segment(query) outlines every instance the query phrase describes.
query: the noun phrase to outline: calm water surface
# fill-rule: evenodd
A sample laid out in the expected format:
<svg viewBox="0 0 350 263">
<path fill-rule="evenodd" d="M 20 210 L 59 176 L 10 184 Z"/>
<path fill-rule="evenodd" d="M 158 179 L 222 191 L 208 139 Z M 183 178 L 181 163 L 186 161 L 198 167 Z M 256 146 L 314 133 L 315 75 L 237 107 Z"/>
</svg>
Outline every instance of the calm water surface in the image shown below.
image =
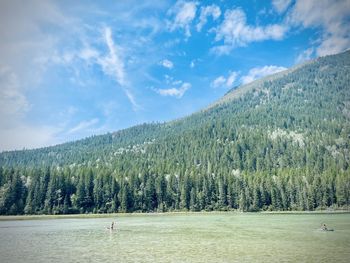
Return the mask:
<svg viewBox="0 0 350 263">
<path fill-rule="evenodd" d="M 162 215 L 137 215 L 123 216 L 116 218 L 57 219 L 0 221 L 0 263 L 15 262 L 135 262 L 350 262 L 350 214 L 326 215 L 284 215 L 213 213 L 214 214 Z M 321 222 L 326 222 L 337 230 L 333 232 L 323 232 L 317 229 Z M 105 228 L 111 224 L 111 220 L 117 220 L 117 231 L 111 232 Z"/>
</svg>

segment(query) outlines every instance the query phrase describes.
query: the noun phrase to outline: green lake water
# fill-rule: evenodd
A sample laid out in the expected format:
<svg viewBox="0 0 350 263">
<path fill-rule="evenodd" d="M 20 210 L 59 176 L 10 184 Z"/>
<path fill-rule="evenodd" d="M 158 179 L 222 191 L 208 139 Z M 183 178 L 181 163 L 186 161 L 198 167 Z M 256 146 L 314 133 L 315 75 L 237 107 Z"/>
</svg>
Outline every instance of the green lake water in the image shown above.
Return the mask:
<svg viewBox="0 0 350 263">
<path fill-rule="evenodd" d="M 15 262 L 166 262 L 350 262 L 350 214 L 272 214 L 250 213 L 190 213 L 188 214 L 162 214 L 126 215 L 102 218 L 78 218 L 19 220 L 0 220 L 0 263 Z M 336 231 L 331 232 L 319 231 L 320 226 L 323 222 Z M 111 231 L 105 228 L 113 221 L 117 221 L 117 231 Z"/>
</svg>

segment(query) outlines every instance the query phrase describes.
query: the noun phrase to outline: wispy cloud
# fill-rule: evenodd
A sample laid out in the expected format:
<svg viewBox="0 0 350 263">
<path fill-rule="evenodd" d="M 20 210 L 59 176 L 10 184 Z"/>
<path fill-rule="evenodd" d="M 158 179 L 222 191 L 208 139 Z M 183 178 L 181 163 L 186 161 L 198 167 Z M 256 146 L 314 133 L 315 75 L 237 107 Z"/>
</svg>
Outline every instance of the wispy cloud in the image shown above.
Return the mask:
<svg viewBox="0 0 350 263">
<path fill-rule="evenodd" d="M 240 80 L 242 84 L 246 84 L 251 82 L 255 80 L 263 77 L 269 75 L 280 72 L 281 71 L 288 69 L 280 66 L 270 65 L 269 66 L 257 67 L 250 69 L 247 75 L 241 77 Z"/>
<path fill-rule="evenodd" d="M 177 86 L 182 84 L 184 82 L 181 80 L 177 80 L 173 78 L 173 77 L 166 74 L 164 77 L 165 81 L 166 84 L 168 85 L 172 85 Z"/>
<path fill-rule="evenodd" d="M 198 3 L 193 1 L 188 2 L 180 0 L 181 1 L 177 1 L 175 5 L 168 11 L 168 15 L 173 16 L 172 20 L 170 21 L 169 26 L 170 31 L 173 31 L 177 29 L 182 29 L 185 31 L 185 35 L 187 38 L 191 36 L 190 25 L 194 19 L 196 15 L 197 7 Z"/>
<path fill-rule="evenodd" d="M 134 95 L 130 89 L 130 85 L 125 68 L 125 64 L 121 55 L 123 52 L 122 48 L 115 43 L 113 39 L 112 33 L 112 29 L 109 27 L 105 27 L 102 31 L 103 42 L 107 47 L 107 54 L 103 54 L 101 50 L 90 46 L 86 44 L 80 50 L 76 51 L 71 51 L 71 53 L 65 53 L 61 55 L 55 55 L 51 60 L 53 63 L 66 65 L 67 67 L 71 66 L 75 70 L 76 65 L 79 65 L 79 62 L 84 61 L 88 66 L 96 64 L 100 66 L 104 74 L 110 77 L 115 80 L 119 87 L 123 90 L 125 94 L 132 106 L 135 111 L 140 109 L 141 107 L 137 102 Z M 74 79 L 78 79 L 74 82 L 80 83 L 84 82 L 78 78 L 71 78 Z"/>
<path fill-rule="evenodd" d="M 191 84 L 186 82 L 185 82 L 178 88 L 172 87 L 174 88 L 164 89 L 154 89 L 156 92 L 162 96 L 172 96 L 177 98 L 181 98 L 185 93 L 187 90 L 191 88 Z"/>
<path fill-rule="evenodd" d="M 212 16 L 213 20 L 217 20 L 220 16 L 221 15 L 221 11 L 219 7 L 216 5 L 214 4 L 209 6 L 203 7 L 201 7 L 200 17 L 199 18 L 199 22 L 196 26 L 197 31 L 200 32 L 202 28 L 207 22 L 208 17 Z"/>
<path fill-rule="evenodd" d="M 301 52 L 296 59 L 296 61 L 294 61 L 298 64 L 306 61 L 311 59 L 315 52 L 314 48 L 310 47 L 312 48 L 309 48 Z"/>
<path fill-rule="evenodd" d="M 211 86 L 211 87 L 216 88 L 222 87 L 227 88 L 231 88 L 237 79 L 239 73 L 235 71 L 230 71 L 227 77 L 227 78 L 223 76 L 220 76 L 216 78 L 216 79 L 212 81 Z"/>
<path fill-rule="evenodd" d="M 89 63 L 99 57 L 99 53 L 96 49 L 89 47 L 85 47 L 79 52 L 78 56 L 85 61 Z"/>
<path fill-rule="evenodd" d="M 272 4 L 275 10 L 280 14 L 286 11 L 287 9 L 290 5 L 292 1 L 293 0 L 272 0 Z"/>
<path fill-rule="evenodd" d="M 224 45 L 214 47 L 211 51 L 219 55 L 229 53 L 233 48 L 246 45 L 252 42 L 254 42 L 272 39 L 273 40 L 281 40 L 284 36 L 287 31 L 287 27 L 283 25 L 276 24 L 272 24 L 264 26 L 256 26 L 248 25 L 247 23 L 246 14 L 239 8 L 234 9 L 226 11 L 224 20 L 215 30 L 216 34 L 215 39 L 217 41 L 223 40 Z"/>
<path fill-rule="evenodd" d="M 134 96 L 130 90 L 128 80 L 126 79 L 126 75 L 123 61 L 120 56 L 119 48 L 113 41 L 111 28 L 107 27 L 104 30 L 104 38 L 106 43 L 108 47 L 109 52 L 107 56 L 103 57 L 98 57 L 97 61 L 101 66 L 105 74 L 110 76 L 116 80 L 116 81 L 123 90 L 132 105 L 134 110 L 136 110 L 140 108 L 136 101 Z"/>
<path fill-rule="evenodd" d="M 112 33 L 111 28 L 107 27 L 104 30 L 103 35 L 109 51 L 108 55 L 104 57 L 98 59 L 98 61 L 107 75 L 109 75 L 114 78 L 121 87 L 123 87 L 127 85 L 127 83 L 125 77 L 124 63 L 123 62 L 119 55 L 118 48 L 116 44 L 114 42 L 112 38 Z"/>
<path fill-rule="evenodd" d="M 308 0 L 310 1 L 297 0 L 294 6 L 288 15 L 287 21 L 293 25 L 300 25 L 305 28 L 322 28 L 322 35 L 318 42 L 320 43 L 316 48 L 316 52 L 318 56 L 321 56 L 338 53 L 347 49 L 350 47 L 350 29 L 349 25 L 350 9 L 350 0 L 335 1 L 329 0 Z"/>
<path fill-rule="evenodd" d="M 216 88 L 220 87 L 224 85 L 226 81 L 226 78 L 224 76 L 220 76 L 216 78 L 216 79 L 212 81 L 211 86 L 211 87 Z"/>
<path fill-rule="evenodd" d="M 236 80 L 239 74 L 239 73 L 235 71 L 231 71 L 233 72 L 230 72 L 227 78 L 226 82 L 226 86 L 228 87 L 232 87 Z"/>
<path fill-rule="evenodd" d="M 160 65 L 161 65 L 166 68 L 171 69 L 172 69 L 174 65 L 173 62 L 167 59 L 163 59 L 165 60 L 160 61 Z"/>
<path fill-rule="evenodd" d="M 69 134 L 76 133 L 82 130 L 84 130 L 90 128 L 95 125 L 99 122 L 99 120 L 98 118 L 94 118 L 92 119 L 87 121 L 83 121 L 79 123 L 68 131 L 67 133 Z"/>
</svg>

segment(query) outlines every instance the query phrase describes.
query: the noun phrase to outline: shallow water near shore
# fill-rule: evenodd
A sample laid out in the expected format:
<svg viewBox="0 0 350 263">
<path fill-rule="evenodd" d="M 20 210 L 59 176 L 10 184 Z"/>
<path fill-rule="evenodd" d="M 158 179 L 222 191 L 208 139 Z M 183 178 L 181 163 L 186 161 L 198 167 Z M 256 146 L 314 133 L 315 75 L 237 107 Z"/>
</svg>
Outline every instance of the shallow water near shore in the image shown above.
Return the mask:
<svg viewBox="0 0 350 263">
<path fill-rule="evenodd" d="M 348 262 L 350 258 L 350 214 L 273 214 L 251 213 L 190 213 L 188 214 L 162 214 L 128 215 L 100 218 L 74 218 L 0 221 L 0 262 L 101 262 Z M 319 230 L 321 223 L 325 223 L 336 231 L 328 232 Z M 117 221 L 117 230 L 111 231 L 107 229 L 113 221 Z"/>
</svg>

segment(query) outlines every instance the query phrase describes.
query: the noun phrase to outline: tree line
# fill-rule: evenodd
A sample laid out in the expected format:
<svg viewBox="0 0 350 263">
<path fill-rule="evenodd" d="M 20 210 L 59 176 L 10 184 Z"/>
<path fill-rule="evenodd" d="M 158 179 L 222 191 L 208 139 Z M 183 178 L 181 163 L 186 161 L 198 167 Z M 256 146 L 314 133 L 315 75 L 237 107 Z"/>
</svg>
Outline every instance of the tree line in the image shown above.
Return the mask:
<svg viewBox="0 0 350 263">
<path fill-rule="evenodd" d="M 228 174 L 217 174 L 212 172 L 209 164 L 205 175 L 198 174 L 194 171 L 186 171 L 182 174 L 165 175 L 147 173 L 122 176 L 107 170 L 99 170 L 91 168 L 78 170 L 50 168 L 25 170 L 13 169 L 1 169 L 0 178 L 0 215 L 29 214 L 56 214 L 89 213 L 134 212 L 198 211 L 228 210 L 251 211 L 273 210 L 284 211 L 297 210 L 297 211 L 333 208 L 349 208 L 350 202 L 350 171 L 338 172 L 327 170 L 322 173 L 315 173 L 302 169 L 296 169 L 276 170 L 272 176 L 266 172 L 248 173 L 242 173 L 237 170 L 233 170 Z"/>
</svg>

